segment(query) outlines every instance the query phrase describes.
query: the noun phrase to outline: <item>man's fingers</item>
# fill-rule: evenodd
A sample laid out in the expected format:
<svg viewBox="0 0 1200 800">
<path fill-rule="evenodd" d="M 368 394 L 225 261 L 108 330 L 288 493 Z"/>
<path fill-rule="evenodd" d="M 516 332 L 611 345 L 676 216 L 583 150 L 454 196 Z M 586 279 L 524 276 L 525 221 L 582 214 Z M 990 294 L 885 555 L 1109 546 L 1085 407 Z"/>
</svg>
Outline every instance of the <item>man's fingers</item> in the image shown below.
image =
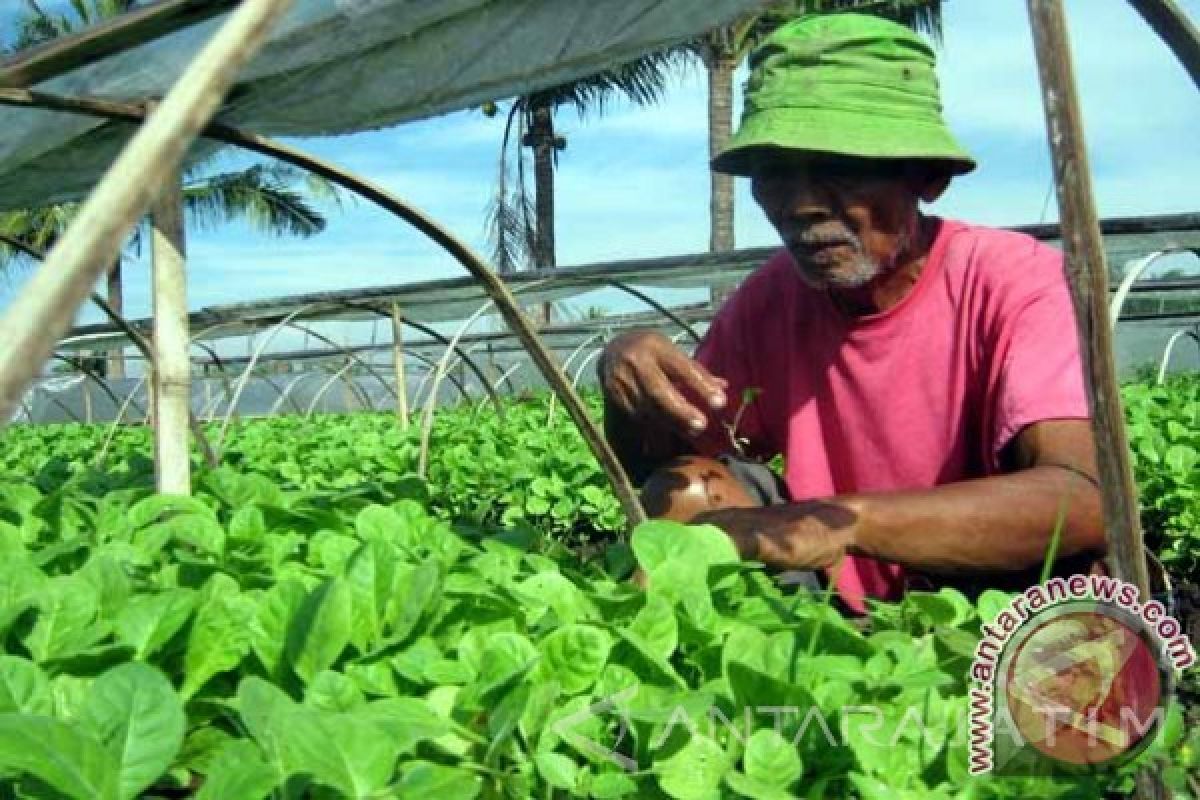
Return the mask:
<svg viewBox="0 0 1200 800">
<path fill-rule="evenodd" d="M 646 393 L 661 417 L 673 426 L 689 434 L 700 433 L 707 425 L 707 415 L 687 401 L 684 397 L 671 383 L 661 371 L 658 376 L 648 379 L 644 385 Z"/>
<path fill-rule="evenodd" d="M 688 388 L 706 403 L 710 410 L 721 410 L 728 404 L 725 392 L 728 385 L 727 381 L 712 374 L 702 364 L 675 350 L 670 356 L 663 358 L 663 368 L 670 378 Z"/>
</svg>

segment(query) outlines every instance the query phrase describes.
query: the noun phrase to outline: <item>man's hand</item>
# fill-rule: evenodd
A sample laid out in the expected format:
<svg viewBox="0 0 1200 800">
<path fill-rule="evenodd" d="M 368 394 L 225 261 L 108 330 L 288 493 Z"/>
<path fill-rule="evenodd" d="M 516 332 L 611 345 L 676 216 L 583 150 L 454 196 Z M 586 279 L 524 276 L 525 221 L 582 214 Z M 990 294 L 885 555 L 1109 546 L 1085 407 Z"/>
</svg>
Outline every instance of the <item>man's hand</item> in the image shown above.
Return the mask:
<svg viewBox="0 0 1200 800">
<path fill-rule="evenodd" d="M 630 420 L 649 427 L 691 437 L 707 428 L 709 412 L 725 408 L 727 382 L 711 373 L 703 366 L 686 355 L 662 334 L 650 331 L 631 331 L 615 338 L 606 347 L 599 365 L 600 385 L 612 408 Z M 707 408 L 698 408 L 687 399 L 681 389 L 703 400 Z"/>
<path fill-rule="evenodd" d="M 712 524 L 722 529 L 734 542 L 742 558 L 761 562 L 775 570 L 826 569 L 837 565 L 852 545 L 859 515 L 850 503 L 832 500 L 753 508 L 726 509 L 702 513 L 692 520 L 693 524 Z"/>
</svg>

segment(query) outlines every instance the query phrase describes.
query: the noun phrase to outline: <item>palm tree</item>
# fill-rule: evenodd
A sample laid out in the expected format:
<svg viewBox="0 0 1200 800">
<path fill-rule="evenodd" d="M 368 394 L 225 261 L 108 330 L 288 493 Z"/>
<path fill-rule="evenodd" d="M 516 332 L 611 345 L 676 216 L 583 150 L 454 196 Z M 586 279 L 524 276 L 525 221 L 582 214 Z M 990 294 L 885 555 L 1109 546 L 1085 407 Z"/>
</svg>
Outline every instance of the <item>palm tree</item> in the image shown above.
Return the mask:
<svg viewBox="0 0 1200 800">
<path fill-rule="evenodd" d="M 207 174 L 211 159 L 190 167 L 184 174 L 182 188 L 185 216 L 192 228 L 206 230 L 241 219 L 263 234 L 312 237 L 326 228 L 326 218 L 311 205 L 313 197 L 340 203 L 340 196 L 334 187 L 323 179 L 285 164 L 259 164 L 241 171 Z M 44 252 L 54 246 L 82 205 L 72 202 L 37 209 L 0 212 L 0 232 Z M 107 301 L 118 314 L 123 313 L 122 257 L 118 256 L 107 276 Z M 0 241 L 0 272 L 28 262 L 28 255 Z M 110 357 L 109 377 L 124 377 L 124 360 L 118 353 Z M 129 248 L 139 253 L 146 233 L 144 222 L 130 236 Z"/>
<path fill-rule="evenodd" d="M 612 98 L 623 97 L 642 107 L 661 100 L 672 72 L 685 62 L 689 52 L 684 48 L 673 48 L 644 56 L 634 61 L 570 83 L 553 87 L 516 98 L 509 109 L 502 141 L 497 192 L 489 216 L 489 226 L 495 264 L 501 273 L 513 272 L 531 264 L 539 269 L 556 266 L 554 174 L 558 155 L 566 146 L 566 139 L 555 132 L 554 113 L 565 107 L 574 108 L 581 119 L 592 113 L 602 114 Z M 534 190 L 531 202 L 526 176 L 528 170 L 523 147 L 532 151 Z M 498 113 L 495 104 L 487 104 L 483 111 L 490 116 Z M 517 149 L 511 160 L 509 152 L 514 145 Z"/>
<path fill-rule="evenodd" d="M 770 32 L 789 20 L 808 14 L 841 11 L 854 11 L 879 15 L 931 34 L 937 40 L 941 35 L 941 0 L 785 0 L 764 11 L 744 16 L 728 26 L 715 30 L 693 43 L 693 49 L 705 66 L 708 78 L 709 149 L 710 160 L 724 148 L 732 134 L 733 76 L 739 64 Z M 734 249 L 734 186 L 732 176 L 712 172 L 710 179 L 710 252 L 722 252 Z"/>
<path fill-rule="evenodd" d="M 281 163 L 260 164 L 241 171 L 206 175 L 216 158 L 212 156 L 188 169 L 183 176 L 183 205 L 189 222 L 202 229 L 243 218 L 259 231 L 274 235 L 312 236 L 326 228 L 326 219 L 310 204 L 313 197 L 341 203 L 337 189 L 324 179 Z M 5 48 L 14 53 L 124 13 L 139 5 L 138 0 L 70 0 L 72 15 L 47 12 L 38 0 L 24 0 L 29 13 L 19 22 L 13 42 Z M 52 247 L 79 209 L 79 203 L 67 203 L 49 207 L 0 213 L 0 231 L 42 251 Z M 107 274 L 107 301 L 118 314 L 123 312 L 122 259 L 119 255 Z M 0 272 L 26 259 L 25 254 L 0 242 Z M 119 351 L 110 355 L 109 377 L 124 377 L 124 358 Z M 138 226 L 131 238 L 131 246 L 140 251 L 144 226 Z"/>
</svg>

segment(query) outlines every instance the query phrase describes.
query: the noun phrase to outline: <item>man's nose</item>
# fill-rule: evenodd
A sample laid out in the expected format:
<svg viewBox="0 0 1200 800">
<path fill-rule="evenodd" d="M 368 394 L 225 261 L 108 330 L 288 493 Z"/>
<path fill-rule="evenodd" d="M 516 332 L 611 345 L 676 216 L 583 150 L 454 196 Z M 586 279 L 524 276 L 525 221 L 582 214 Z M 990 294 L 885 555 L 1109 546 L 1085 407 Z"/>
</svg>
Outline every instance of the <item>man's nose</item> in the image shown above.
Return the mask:
<svg viewBox="0 0 1200 800">
<path fill-rule="evenodd" d="M 782 185 L 777 196 L 777 212 L 780 217 L 795 222 L 818 222 L 833 216 L 837 207 L 836 195 L 827 184 L 807 177 L 802 180 L 791 180 Z"/>
</svg>

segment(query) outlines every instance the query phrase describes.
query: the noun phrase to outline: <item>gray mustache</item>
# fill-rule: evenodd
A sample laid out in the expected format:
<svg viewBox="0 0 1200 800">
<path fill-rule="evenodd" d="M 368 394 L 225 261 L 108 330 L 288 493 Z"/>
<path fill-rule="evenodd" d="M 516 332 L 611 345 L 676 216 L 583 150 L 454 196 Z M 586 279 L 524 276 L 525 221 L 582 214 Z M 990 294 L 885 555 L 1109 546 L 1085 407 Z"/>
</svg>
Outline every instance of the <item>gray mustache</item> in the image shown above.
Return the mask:
<svg viewBox="0 0 1200 800">
<path fill-rule="evenodd" d="M 851 234 L 844 234 L 808 233 L 793 237 L 792 241 L 803 246 L 814 247 L 841 244 L 859 247 L 860 243 L 858 237 Z"/>
</svg>

